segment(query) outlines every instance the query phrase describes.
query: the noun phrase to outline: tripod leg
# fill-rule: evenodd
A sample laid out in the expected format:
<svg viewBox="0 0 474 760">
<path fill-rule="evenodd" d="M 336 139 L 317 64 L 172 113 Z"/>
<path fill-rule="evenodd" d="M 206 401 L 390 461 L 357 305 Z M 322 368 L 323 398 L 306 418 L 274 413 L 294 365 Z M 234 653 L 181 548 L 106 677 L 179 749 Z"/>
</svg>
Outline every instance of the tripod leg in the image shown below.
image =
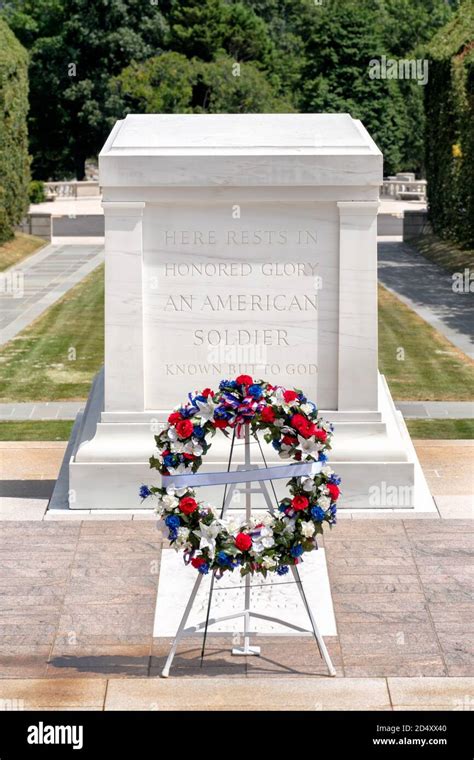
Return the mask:
<svg viewBox="0 0 474 760">
<path fill-rule="evenodd" d="M 175 655 L 178 644 L 180 640 L 187 621 L 200 585 L 203 577 L 202 574 L 198 573 L 192 592 L 190 596 L 183 615 L 166 662 L 161 674 L 162 678 L 167 678 L 169 675 L 169 671 Z"/>
<path fill-rule="evenodd" d="M 250 607 L 251 587 L 250 580 L 250 575 L 245 575 L 245 601 L 244 605 L 245 609 L 243 614 L 244 618 L 244 647 L 235 647 L 231 650 L 233 655 L 260 655 L 260 646 L 250 646 L 250 620 L 251 616 Z"/>
<path fill-rule="evenodd" d="M 320 633 L 306 597 L 297 566 L 290 566 L 291 570 L 299 591 L 304 605 L 309 618 L 315 639 L 321 656 L 324 660 L 330 675 L 335 676 L 336 672 L 328 652 L 323 638 Z"/>
</svg>

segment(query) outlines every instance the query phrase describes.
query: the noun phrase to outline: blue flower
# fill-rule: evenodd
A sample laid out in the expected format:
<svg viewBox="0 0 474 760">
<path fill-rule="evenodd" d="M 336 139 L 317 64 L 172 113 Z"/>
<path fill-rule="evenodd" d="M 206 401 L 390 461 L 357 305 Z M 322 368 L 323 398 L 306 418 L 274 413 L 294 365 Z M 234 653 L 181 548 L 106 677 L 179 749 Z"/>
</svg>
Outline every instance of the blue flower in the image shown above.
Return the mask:
<svg viewBox="0 0 474 760">
<path fill-rule="evenodd" d="M 328 458 L 327 455 L 321 452 L 319 452 L 319 455 L 318 460 L 321 462 L 326 462 Z"/>
<path fill-rule="evenodd" d="M 207 574 L 209 571 L 209 565 L 206 563 L 202 563 L 198 568 L 198 572 L 202 574 Z"/>
<path fill-rule="evenodd" d="M 288 505 L 283 503 L 279 505 L 278 510 L 281 512 L 285 512 L 285 511 L 288 507 Z"/>
<path fill-rule="evenodd" d="M 341 478 L 334 474 L 330 476 L 329 481 L 330 482 L 336 485 L 340 485 L 341 481 Z"/>
<path fill-rule="evenodd" d="M 170 514 L 172 515 L 168 515 L 165 519 L 165 523 L 170 530 L 177 529 L 180 525 L 180 518 L 176 515 Z"/>
<path fill-rule="evenodd" d="M 318 521 L 322 521 L 323 520 L 325 516 L 325 512 L 320 506 L 316 505 L 311 508 L 311 514 L 314 519 Z"/>
<path fill-rule="evenodd" d="M 226 419 L 227 420 L 231 418 L 232 414 L 232 413 L 228 411 L 225 407 L 219 406 L 215 408 L 214 412 L 214 416 L 217 418 L 222 419 Z"/>
<path fill-rule="evenodd" d="M 226 551 L 220 550 L 217 555 L 217 559 L 221 564 L 226 565 L 233 566 L 233 564 L 232 557 L 225 552 Z"/>
<path fill-rule="evenodd" d="M 196 409 L 192 406 L 187 406 L 189 407 L 181 407 L 179 411 L 181 415 L 184 419 L 188 418 L 192 416 L 196 413 Z"/>
<path fill-rule="evenodd" d="M 281 447 L 281 443 L 278 439 L 273 439 L 272 442 L 272 447 L 278 451 Z"/>
<path fill-rule="evenodd" d="M 282 576 L 288 573 L 289 569 L 288 566 L 282 565 L 283 566 L 279 566 L 276 571 L 279 576 Z"/>
<path fill-rule="evenodd" d="M 301 544 L 297 544 L 291 548 L 290 553 L 292 556 L 296 558 L 302 555 L 304 551 L 303 547 Z"/>
<path fill-rule="evenodd" d="M 229 388 L 234 389 L 238 387 L 238 385 L 235 380 L 231 381 L 229 380 L 222 380 L 219 385 L 219 389 L 222 390 L 227 389 Z"/>
<path fill-rule="evenodd" d="M 172 454 L 170 454 L 165 456 L 163 460 L 166 467 L 174 467 L 177 462 L 178 461 L 176 456 Z"/>
<path fill-rule="evenodd" d="M 205 437 L 205 431 L 202 427 L 198 426 L 195 426 L 194 429 L 193 434 L 196 438 L 201 439 Z"/>
<path fill-rule="evenodd" d="M 257 384 L 253 384 L 248 388 L 248 392 L 252 397 L 256 399 L 260 399 L 262 397 L 263 393 L 261 386 Z"/>
<path fill-rule="evenodd" d="M 141 499 L 145 499 L 151 495 L 151 492 L 148 486 L 144 485 L 142 485 L 139 491 L 139 495 Z"/>
<path fill-rule="evenodd" d="M 173 541 L 176 539 L 178 534 L 177 529 L 174 528 L 169 531 L 168 540 L 172 542 Z"/>
</svg>

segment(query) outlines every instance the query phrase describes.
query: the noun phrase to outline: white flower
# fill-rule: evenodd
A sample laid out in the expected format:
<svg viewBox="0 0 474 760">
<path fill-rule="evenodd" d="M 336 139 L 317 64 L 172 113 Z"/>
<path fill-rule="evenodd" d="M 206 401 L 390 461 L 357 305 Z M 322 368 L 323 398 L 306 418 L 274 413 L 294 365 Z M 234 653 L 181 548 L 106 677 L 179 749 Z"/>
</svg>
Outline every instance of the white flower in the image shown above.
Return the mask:
<svg viewBox="0 0 474 760">
<path fill-rule="evenodd" d="M 311 521 L 307 521 L 309 522 L 305 522 L 301 523 L 301 527 L 300 529 L 303 536 L 307 538 L 311 538 L 314 535 L 315 529 L 314 523 Z"/>
<path fill-rule="evenodd" d="M 193 438 L 185 444 L 183 449 L 184 453 L 193 454 L 197 456 L 201 456 L 203 452 L 203 448 L 200 442 L 197 439 Z"/>
<path fill-rule="evenodd" d="M 163 505 L 166 510 L 170 511 L 174 509 L 178 506 L 179 502 L 179 501 L 175 496 L 170 494 L 167 494 L 163 496 L 161 500 Z"/>
<path fill-rule="evenodd" d="M 282 521 L 283 521 L 285 527 L 284 528 L 284 533 L 293 534 L 295 530 L 296 521 L 295 518 L 290 518 L 287 516 L 285 516 Z"/>
<path fill-rule="evenodd" d="M 307 402 L 303 404 L 302 403 L 301 408 L 302 412 L 308 416 L 312 414 L 315 410 L 315 406 L 311 402 Z"/>
<path fill-rule="evenodd" d="M 330 477 L 333 473 L 333 472 L 332 468 L 328 465 L 324 465 L 321 470 L 322 474 L 327 477 Z"/>
<path fill-rule="evenodd" d="M 266 569 L 271 570 L 277 566 L 277 562 L 273 557 L 265 556 L 264 556 L 262 560 L 262 564 Z"/>
<path fill-rule="evenodd" d="M 285 449 L 282 448 L 279 452 L 279 457 L 282 459 L 289 459 L 290 457 L 290 455 L 289 450 Z"/>
<path fill-rule="evenodd" d="M 317 505 L 321 507 L 322 509 L 326 510 L 330 507 L 331 501 L 331 499 L 327 496 L 320 496 L 317 500 Z"/>
<path fill-rule="evenodd" d="M 183 527 L 179 527 L 176 539 L 174 543 L 174 547 L 178 550 L 187 549 L 191 547 L 191 543 L 190 545 L 189 540 L 190 529 Z"/>
<path fill-rule="evenodd" d="M 298 434 L 298 444 L 297 449 L 301 451 L 305 454 L 310 455 L 317 453 L 318 449 L 318 445 L 315 441 L 314 436 L 306 439 Z"/>
<path fill-rule="evenodd" d="M 230 535 L 235 536 L 240 532 L 242 527 L 240 523 L 235 519 L 231 518 L 229 522 L 227 523 L 226 527 L 229 534 Z"/>
<path fill-rule="evenodd" d="M 210 525 L 206 525 L 200 521 L 199 524 L 200 531 L 193 531 L 200 539 L 200 549 L 208 548 L 210 557 L 214 557 L 216 545 L 216 539 L 221 529 L 221 524 L 217 519 Z"/>
<path fill-rule="evenodd" d="M 198 414 L 199 414 L 202 423 L 213 419 L 214 414 L 214 410 L 218 404 L 215 404 L 211 396 L 208 396 L 205 402 L 197 400 L 195 402 L 199 410 Z"/>
<path fill-rule="evenodd" d="M 284 396 L 284 392 L 282 388 L 281 387 L 277 387 L 274 392 L 274 396 L 275 402 L 278 406 L 284 406 L 285 404 Z"/>
<path fill-rule="evenodd" d="M 304 491 L 309 492 L 313 490 L 314 486 L 314 482 L 313 478 L 307 477 L 309 478 L 301 478 L 301 485 Z"/>
<path fill-rule="evenodd" d="M 263 553 L 264 549 L 272 547 L 275 543 L 273 536 L 273 532 L 272 528 L 263 526 L 255 536 L 252 536 L 252 554 L 259 554 Z"/>
<path fill-rule="evenodd" d="M 168 469 L 170 474 L 173 475 L 183 474 L 186 470 L 186 466 L 184 463 L 180 463 L 178 466 L 173 468 L 169 467 Z"/>
<path fill-rule="evenodd" d="M 269 527 L 263 527 L 260 531 L 260 536 L 262 544 L 265 548 L 269 548 L 273 546 L 275 542 L 273 536 L 273 530 Z"/>
<path fill-rule="evenodd" d="M 273 425 L 279 428 L 281 428 L 284 426 L 284 422 L 283 419 L 280 418 L 276 418 L 273 423 Z"/>
<path fill-rule="evenodd" d="M 178 437 L 178 435 L 176 430 L 174 427 L 170 427 L 167 433 L 167 436 L 170 441 L 177 441 Z"/>
</svg>

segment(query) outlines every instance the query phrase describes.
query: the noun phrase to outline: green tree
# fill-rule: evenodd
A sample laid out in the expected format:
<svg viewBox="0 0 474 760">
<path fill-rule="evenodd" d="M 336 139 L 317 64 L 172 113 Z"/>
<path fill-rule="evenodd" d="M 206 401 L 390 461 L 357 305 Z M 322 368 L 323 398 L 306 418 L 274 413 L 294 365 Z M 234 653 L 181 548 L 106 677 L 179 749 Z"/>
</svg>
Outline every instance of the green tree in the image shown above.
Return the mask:
<svg viewBox="0 0 474 760">
<path fill-rule="evenodd" d="M 430 43 L 427 51 L 431 58 L 430 75 L 425 95 L 426 105 L 426 157 L 428 188 L 428 206 L 429 216 L 434 232 L 442 237 L 451 238 L 468 248 L 474 247 L 474 78 L 474 51 L 472 42 L 474 34 L 474 0 L 464 0 L 454 18 L 438 32 Z"/>
<path fill-rule="evenodd" d="M 276 94 L 271 84 L 266 78 L 264 72 L 249 62 L 236 65 L 235 60 L 222 54 L 215 61 L 205 62 L 195 58 L 189 60 L 182 54 L 170 52 L 141 63 L 132 63 L 111 83 L 111 99 L 116 98 L 124 104 L 124 112 L 165 113 L 211 113 L 284 112 L 292 110 L 292 104 Z"/>
<path fill-rule="evenodd" d="M 170 48 L 191 58 L 196 57 L 204 61 L 210 61 L 218 54 L 225 52 L 237 61 L 250 60 L 264 62 L 271 56 L 272 46 L 265 22 L 248 7 L 240 2 L 227 3 L 223 0 L 173 0 L 168 17 L 170 31 L 168 42 Z"/>
<path fill-rule="evenodd" d="M 83 179 L 85 159 L 98 152 L 109 130 L 110 122 L 104 108 L 104 99 L 108 95 L 110 77 L 116 75 L 133 60 L 145 60 L 161 49 L 166 31 L 166 23 L 158 5 L 140 0 L 95 0 L 92 4 L 87 0 L 40 0 L 36 2 L 15 0 L 13 4 L 8 5 L 5 12 L 11 26 L 30 48 L 30 69 L 31 107 L 30 129 L 34 176 L 41 178 L 74 174 L 79 179 Z"/>
<path fill-rule="evenodd" d="M 13 237 L 15 225 L 19 223 L 28 207 L 28 188 L 30 179 L 27 124 L 28 102 L 28 60 L 27 53 L 4 21 L 0 17 L 0 244 Z"/>
</svg>

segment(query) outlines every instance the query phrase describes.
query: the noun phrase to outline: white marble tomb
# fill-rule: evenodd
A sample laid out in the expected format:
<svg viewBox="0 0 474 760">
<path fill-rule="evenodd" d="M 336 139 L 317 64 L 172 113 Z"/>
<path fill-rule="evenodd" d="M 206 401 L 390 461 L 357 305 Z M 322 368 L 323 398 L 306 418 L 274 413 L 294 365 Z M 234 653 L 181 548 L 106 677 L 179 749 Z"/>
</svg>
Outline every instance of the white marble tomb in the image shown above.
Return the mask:
<svg viewBox="0 0 474 760">
<path fill-rule="evenodd" d="M 67 454 L 69 505 L 71 509 L 132 509 L 142 507 L 137 491 L 141 483 L 157 482 L 158 472 L 149 470 L 148 460 L 154 449 L 154 434 L 173 407 L 186 399 L 188 391 L 217 386 L 220 379 L 244 372 L 290 387 L 302 388 L 336 426 L 331 463 L 344 480 L 341 508 L 394 508 L 384 497 L 388 488 L 407 489 L 403 508 L 432 509 L 432 502 L 401 414 L 395 410 L 387 385 L 377 370 L 377 283 L 376 222 L 383 156 L 361 123 L 345 114 L 226 115 L 130 115 L 115 125 L 99 157 L 105 219 L 105 375 L 95 381 L 86 410 L 75 426 Z M 205 467 L 219 469 L 228 458 L 227 442 L 216 438 Z"/>
</svg>

